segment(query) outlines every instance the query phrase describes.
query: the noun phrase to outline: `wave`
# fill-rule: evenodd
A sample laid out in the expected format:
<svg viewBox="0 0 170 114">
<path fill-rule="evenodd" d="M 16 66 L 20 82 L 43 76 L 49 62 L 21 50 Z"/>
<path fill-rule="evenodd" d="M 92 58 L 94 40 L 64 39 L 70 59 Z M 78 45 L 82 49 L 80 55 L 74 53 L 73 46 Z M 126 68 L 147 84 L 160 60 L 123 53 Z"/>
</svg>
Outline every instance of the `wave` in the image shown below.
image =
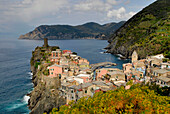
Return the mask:
<svg viewBox="0 0 170 114">
<path fill-rule="evenodd" d="M 118 55 L 116 56 L 123 57 L 123 55 L 119 54 L 115 54 Z"/>
<path fill-rule="evenodd" d="M 29 85 L 33 86 L 33 83 L 29 83 L 25 85 L 29 86 L 31 86 Z"/>
<path fill-rule="evenodd" d="M 28 72 L 29 76 L 29 79 L 32 79 L 33 73 L 32 72 Z"/>
<path fill-rule="evenodd" d="M 32 76 L 34 74 L 32 72 L 28 72 L 28 74 Z"/>
<path fill-rule="evenodd" d="M 23 106 L 28 104 L 28 100 L 31 98 L 29 96 L 25 95 L 22 100 L 18 100 L 14 103 L 16 104 L 12 104 L 10 105 L 6 108 L 9 112 L 10 111 L 23 107 Z"/>
<path fill-rule="evenodd" d="M 28 100 L 31 98 L 29 96 L 25 95 L 23 98 L 23 103 L 28 104 Z"/>
<path fill-rule="evenodd" d="M 109 54 L 104 52 L 99 52 L 99 53 L 104 54 Z"/>
</svg>

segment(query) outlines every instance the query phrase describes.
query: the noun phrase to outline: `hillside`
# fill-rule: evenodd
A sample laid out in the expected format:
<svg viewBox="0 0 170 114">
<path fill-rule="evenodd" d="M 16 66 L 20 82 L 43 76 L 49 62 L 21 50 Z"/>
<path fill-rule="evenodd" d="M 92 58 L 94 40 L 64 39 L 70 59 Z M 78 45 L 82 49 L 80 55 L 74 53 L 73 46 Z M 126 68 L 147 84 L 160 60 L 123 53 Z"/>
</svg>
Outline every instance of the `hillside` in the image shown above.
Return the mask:
<svg viewBox="0 0 170 114">
<path fill-rule="evenodd" d="M 97 23 L 91 22 L 81 25 L 76 26 L 64 25 L 42 25 L 36 28 L 32 31 L 24 35 L 22 35 L 18 38 L 20 39 L 24 39 L 39 40 L 44 38 L 53 39 L 81 39 L 92 38 L 101 39 L 105 39 L 111 34 L 112 34 L 126 22 L 122 21 L 118 23 L 110 23 L 102 25 L 101 25 Z"/>
<path fill-rule="evenodd" d="M 135 15 L 130 19 L 120 28 L 113 34 L 111 35 L 109 41 L 108 39 L 109 45 L 105 48 L 109 50 L 107 51 L 114 54 L 121 54 L 127 58 L 129 58 L 135 49 L 138 53 L 140 58 L 144 58 L 148 55 L 153 55 L 158 54 L 163 52 L 166 57 L 170 57 L 170 1 L 168 0 L 157 0 L 157 1 L 146 7 L 141 11 Z"/>
</svg>

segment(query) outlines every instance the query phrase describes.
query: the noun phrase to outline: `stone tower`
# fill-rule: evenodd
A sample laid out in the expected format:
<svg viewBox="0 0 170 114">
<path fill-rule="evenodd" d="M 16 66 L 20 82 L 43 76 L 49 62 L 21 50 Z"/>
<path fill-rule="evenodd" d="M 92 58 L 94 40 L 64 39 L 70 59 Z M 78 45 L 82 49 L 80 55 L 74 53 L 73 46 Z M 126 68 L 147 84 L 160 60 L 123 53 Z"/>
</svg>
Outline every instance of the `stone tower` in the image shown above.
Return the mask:
<svg viewBox="0 0 170 114">
<path fill-rule="evenodd" d="M 132 64 L 133 62 L 138 60 L 138 55 L 136 51 L 134 49 L 134 52 L 132 54 Z"/>
<path fill-rule="evenodd" d="M 44 43 L 43 47 L 46 47 L 47 49 L 48 45 L 48 39 L 46 38 L 44 38 Z"/>
</svg>

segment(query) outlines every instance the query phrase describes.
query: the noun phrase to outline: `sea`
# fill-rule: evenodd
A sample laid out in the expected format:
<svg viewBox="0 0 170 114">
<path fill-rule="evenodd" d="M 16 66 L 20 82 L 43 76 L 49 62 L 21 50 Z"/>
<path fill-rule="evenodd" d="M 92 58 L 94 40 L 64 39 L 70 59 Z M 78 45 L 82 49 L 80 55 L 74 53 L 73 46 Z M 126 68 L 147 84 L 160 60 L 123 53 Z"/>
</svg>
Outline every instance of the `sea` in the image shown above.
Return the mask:
<svg viewBox="0 0 170 114">
<path fill-rule="evenodd" d="M 32 52 L 37 46 L 42 46 L 44 41 L 40 40 L 19 40 L 16 38 L 0 38 L 0 114 L 28 114 L 30 111 L 27 106 L 29 97 L 25 94 L 27 94 L 33 90 L 33 85 L 31 79 L 32 78 L 30 68 L 30 60 Z M 122 64 L 125 63 L 129 62 L 129 60 L 121 60 L 119 56 L 106 53 L 104 53 L 104 49 L 108 44 L 107 40 L 106 40 L 85 39 L 81 40 L 49 40 L 49 45 L 52 46 L 58 46 L 63 50 L 67 49 L 68 50 L 72 50 L 72 52 L 76 52 L 80 56 L 89 60 L 90 64 L 101 62 L 107 62 L 105 61 L 116 63 L 118 65 L 113 67 L 122 69 Z"/>
</svg>

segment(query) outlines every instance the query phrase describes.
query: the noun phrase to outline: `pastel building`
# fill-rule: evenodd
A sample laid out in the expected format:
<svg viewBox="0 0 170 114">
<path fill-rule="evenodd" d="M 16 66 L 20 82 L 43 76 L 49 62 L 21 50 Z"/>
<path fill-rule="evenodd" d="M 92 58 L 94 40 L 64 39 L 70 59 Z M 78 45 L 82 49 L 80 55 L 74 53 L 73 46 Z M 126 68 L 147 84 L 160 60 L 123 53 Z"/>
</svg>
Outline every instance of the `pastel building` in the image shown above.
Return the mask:
<svg viewBox="0 0 170 114">
<path fill-rule="evenodd" d="M 97 75 L 96 79 L 99 80 L 104 76 L 102 75 L 106 75 L 108 71 L 107 69 L 100 69 L 95 73 L 97 74 L 96 77 Z"/>
<path fill-rule="evenodd" d="M 83 58 L 79 59 L 78 63 L 81 64 L 85 64 L 83 63 L 89 64 L 89 61 L 87 59 Z"/>
<path fill-rule="evenodd" d="M 123 64 L 123 72 L 126 73 L 131 72 L 133 68 L 132 64 L 130 63 L 125 63 L 127 64 Z"/>
<path fill-rule="evenodd" d="M 59 57 L 60 59 L 62 55 L 62 51 L 60 49 L 56 49 L 56 51 L 52 51 L 51 54 L 51 61 L 54 62 L 58 62 L 59 61 Z"/>
<path fill-rule="evenodd" d="M 83 79 L 83 83 L 91 82 L 91 75 L 89 74 L 81 74 L 77 75 L 77 77 Z"/>
<path fill-rule="evenodd" d="M 50 76 L 54 77 L 58 75 L 61 76 L 63 72 L 62 66 L 55 64 L 53 65 L 48 67 L 49 71 L 49 76 Z"/>
<path fill-rule="evenodd" d="M 170 63 L 161 63 L 161 69 L 170 69 Z"/>
</svg>

